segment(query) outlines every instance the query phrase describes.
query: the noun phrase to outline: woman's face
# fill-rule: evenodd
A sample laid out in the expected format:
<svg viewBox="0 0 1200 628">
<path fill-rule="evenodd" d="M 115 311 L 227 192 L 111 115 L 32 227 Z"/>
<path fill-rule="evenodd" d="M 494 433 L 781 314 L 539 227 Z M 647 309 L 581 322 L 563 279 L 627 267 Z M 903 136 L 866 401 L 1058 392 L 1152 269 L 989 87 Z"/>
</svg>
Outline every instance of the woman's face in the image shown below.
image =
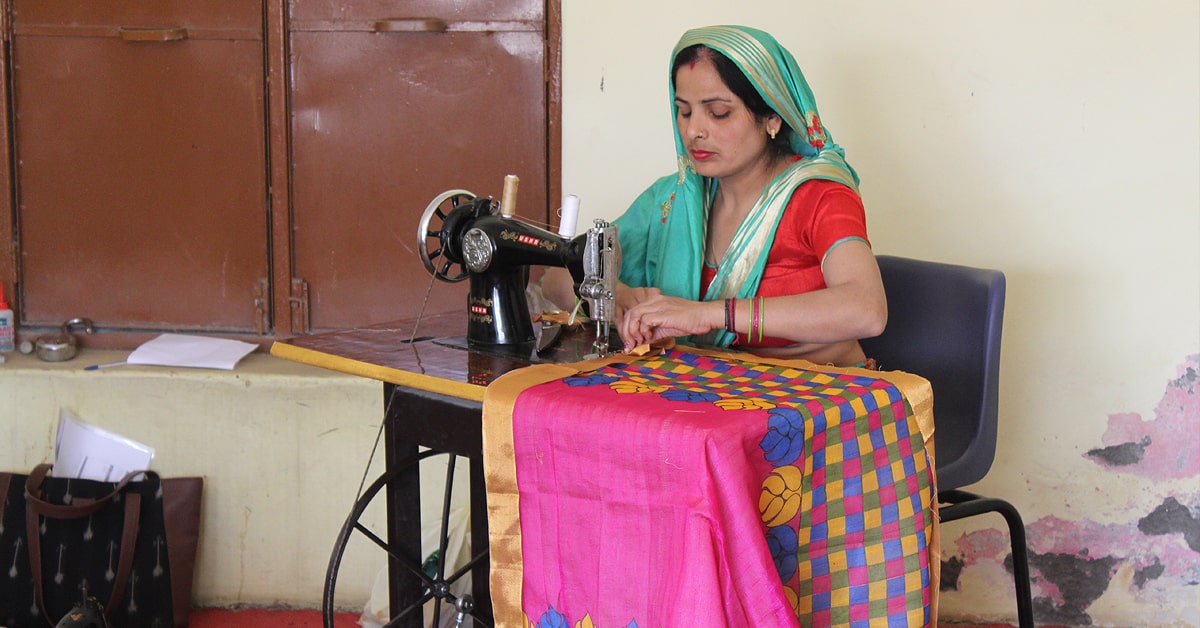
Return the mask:
<svg viewBox="0 0 1200 628">
<path fill-rule="evenodd" d="M 757 120 L 741 99 L 724 84 L 711 61 L 703 57 L 691 64 L 684 64 L 677 70 L 675 78 L 675 102 L 677 123 L 681 137 L 699 175 L 721 179 L 757 171 L 770 165 L 767 130 L 769 124 L 779 124 L 774 120 Z"/>
</svg>

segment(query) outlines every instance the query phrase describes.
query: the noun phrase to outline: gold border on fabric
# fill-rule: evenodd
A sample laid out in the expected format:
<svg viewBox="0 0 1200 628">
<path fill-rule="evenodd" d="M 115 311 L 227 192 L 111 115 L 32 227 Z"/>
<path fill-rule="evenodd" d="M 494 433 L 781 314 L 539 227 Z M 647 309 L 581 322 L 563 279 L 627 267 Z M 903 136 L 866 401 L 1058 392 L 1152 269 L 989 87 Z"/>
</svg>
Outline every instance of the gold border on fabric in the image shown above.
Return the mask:
<svg viewBox="0 0 1200 628">
<path fill-rule="evenodd" d="M 527 628 L 528 624 L 521 607 L 523 574 L 519 501 L 513 441 L 512 414 L 517 397 L 528 388 L 609 365 L 626 364 L 642 359 L 643 355 L 620 354 L 576 363 L 535 365 L 506 373 L 488 386 L 483 396 L 483 440 L 491 565 L 490 586 L 496 628 Z M 935 468 L 934 449 L 933 393 L 930 383 L 920 376 L 900 371 L 873 371 L 859 368 L 818 365 L 807 360 L 768 358 L 740 352 L 718 351 L 688 347 L 687 351 L 708 356 L 828 373 L 866 375 L 884 379 L 898 388 L 911 407 L 916 424 L 923 437 L 932 472 Z M 937 513 L 936 472 L 931 490 L 932 529 L 928 546 L 931 596 L 931 626 L 936 628 L 940 577 L 940 525 Z"/>
</svg>

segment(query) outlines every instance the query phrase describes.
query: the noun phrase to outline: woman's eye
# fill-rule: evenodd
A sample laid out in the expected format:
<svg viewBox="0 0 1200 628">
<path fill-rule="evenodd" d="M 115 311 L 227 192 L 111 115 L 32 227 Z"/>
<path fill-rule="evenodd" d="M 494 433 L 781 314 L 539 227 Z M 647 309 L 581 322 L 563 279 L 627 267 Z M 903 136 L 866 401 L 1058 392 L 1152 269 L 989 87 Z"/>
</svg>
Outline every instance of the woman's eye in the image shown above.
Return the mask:
<svg viewBox="0 0 1200 628">
<path fill-rule="evenodd" d="M 732 113 L 728 111 L 719 112 L 715 111 L 711 113 L 713 118 L 720 120 L 728 118 Z"/>
</svg>

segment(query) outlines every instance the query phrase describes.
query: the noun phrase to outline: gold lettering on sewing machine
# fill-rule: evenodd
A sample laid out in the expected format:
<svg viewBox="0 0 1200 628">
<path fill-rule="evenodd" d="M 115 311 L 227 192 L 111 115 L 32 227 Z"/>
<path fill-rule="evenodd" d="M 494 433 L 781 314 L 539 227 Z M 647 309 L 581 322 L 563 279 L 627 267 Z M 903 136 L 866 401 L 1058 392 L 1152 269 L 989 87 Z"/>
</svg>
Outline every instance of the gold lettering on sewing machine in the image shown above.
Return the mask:
<svg viewBox="0 0 1200 628">
<path fill-rule="evenodd" d="M 491 312 L 494 304 L 492 298 L 470 297 L 468 298 L 469 319 L 474 321 L 490 324 L 494 321 Z"/>
<path fill-rule="evenodd" d="M 511 241 L 552 252 L 556 250 L 559 244 L 557 241 L 537 237 L 506 230 L 502 230 L 500 234 L 501 239 Z"/>
</svg>

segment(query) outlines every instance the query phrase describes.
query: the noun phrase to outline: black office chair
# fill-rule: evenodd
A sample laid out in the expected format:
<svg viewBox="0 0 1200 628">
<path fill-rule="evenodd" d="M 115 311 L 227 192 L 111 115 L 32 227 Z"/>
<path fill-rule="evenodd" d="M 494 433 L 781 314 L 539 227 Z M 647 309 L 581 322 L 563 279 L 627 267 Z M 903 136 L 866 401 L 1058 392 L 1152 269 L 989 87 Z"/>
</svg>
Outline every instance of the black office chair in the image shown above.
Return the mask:
<svg viewBox="0 0 1200 628">
<path fill-rule="evenodd" d="M 1009 502 L 960 490 L 984 478 L 993 463 L 997 436 L 999 363 L 1006 280 L 1002 272 L 891 256 L 877 256 L 888 302 L 888 324 L 882 336 L 861 341 L 866 355 L 875 359 L 882 370 L 898 370 L 920 375 L 931 382 L 934 398 L 936 468 L 940 521 L 946 522 L 995 511 L 1006 519 L 1011 539 L 1013 572 L 1020 628 L 1034 627 L 1025 531 L 1018 511 Z"/>
</svg>

